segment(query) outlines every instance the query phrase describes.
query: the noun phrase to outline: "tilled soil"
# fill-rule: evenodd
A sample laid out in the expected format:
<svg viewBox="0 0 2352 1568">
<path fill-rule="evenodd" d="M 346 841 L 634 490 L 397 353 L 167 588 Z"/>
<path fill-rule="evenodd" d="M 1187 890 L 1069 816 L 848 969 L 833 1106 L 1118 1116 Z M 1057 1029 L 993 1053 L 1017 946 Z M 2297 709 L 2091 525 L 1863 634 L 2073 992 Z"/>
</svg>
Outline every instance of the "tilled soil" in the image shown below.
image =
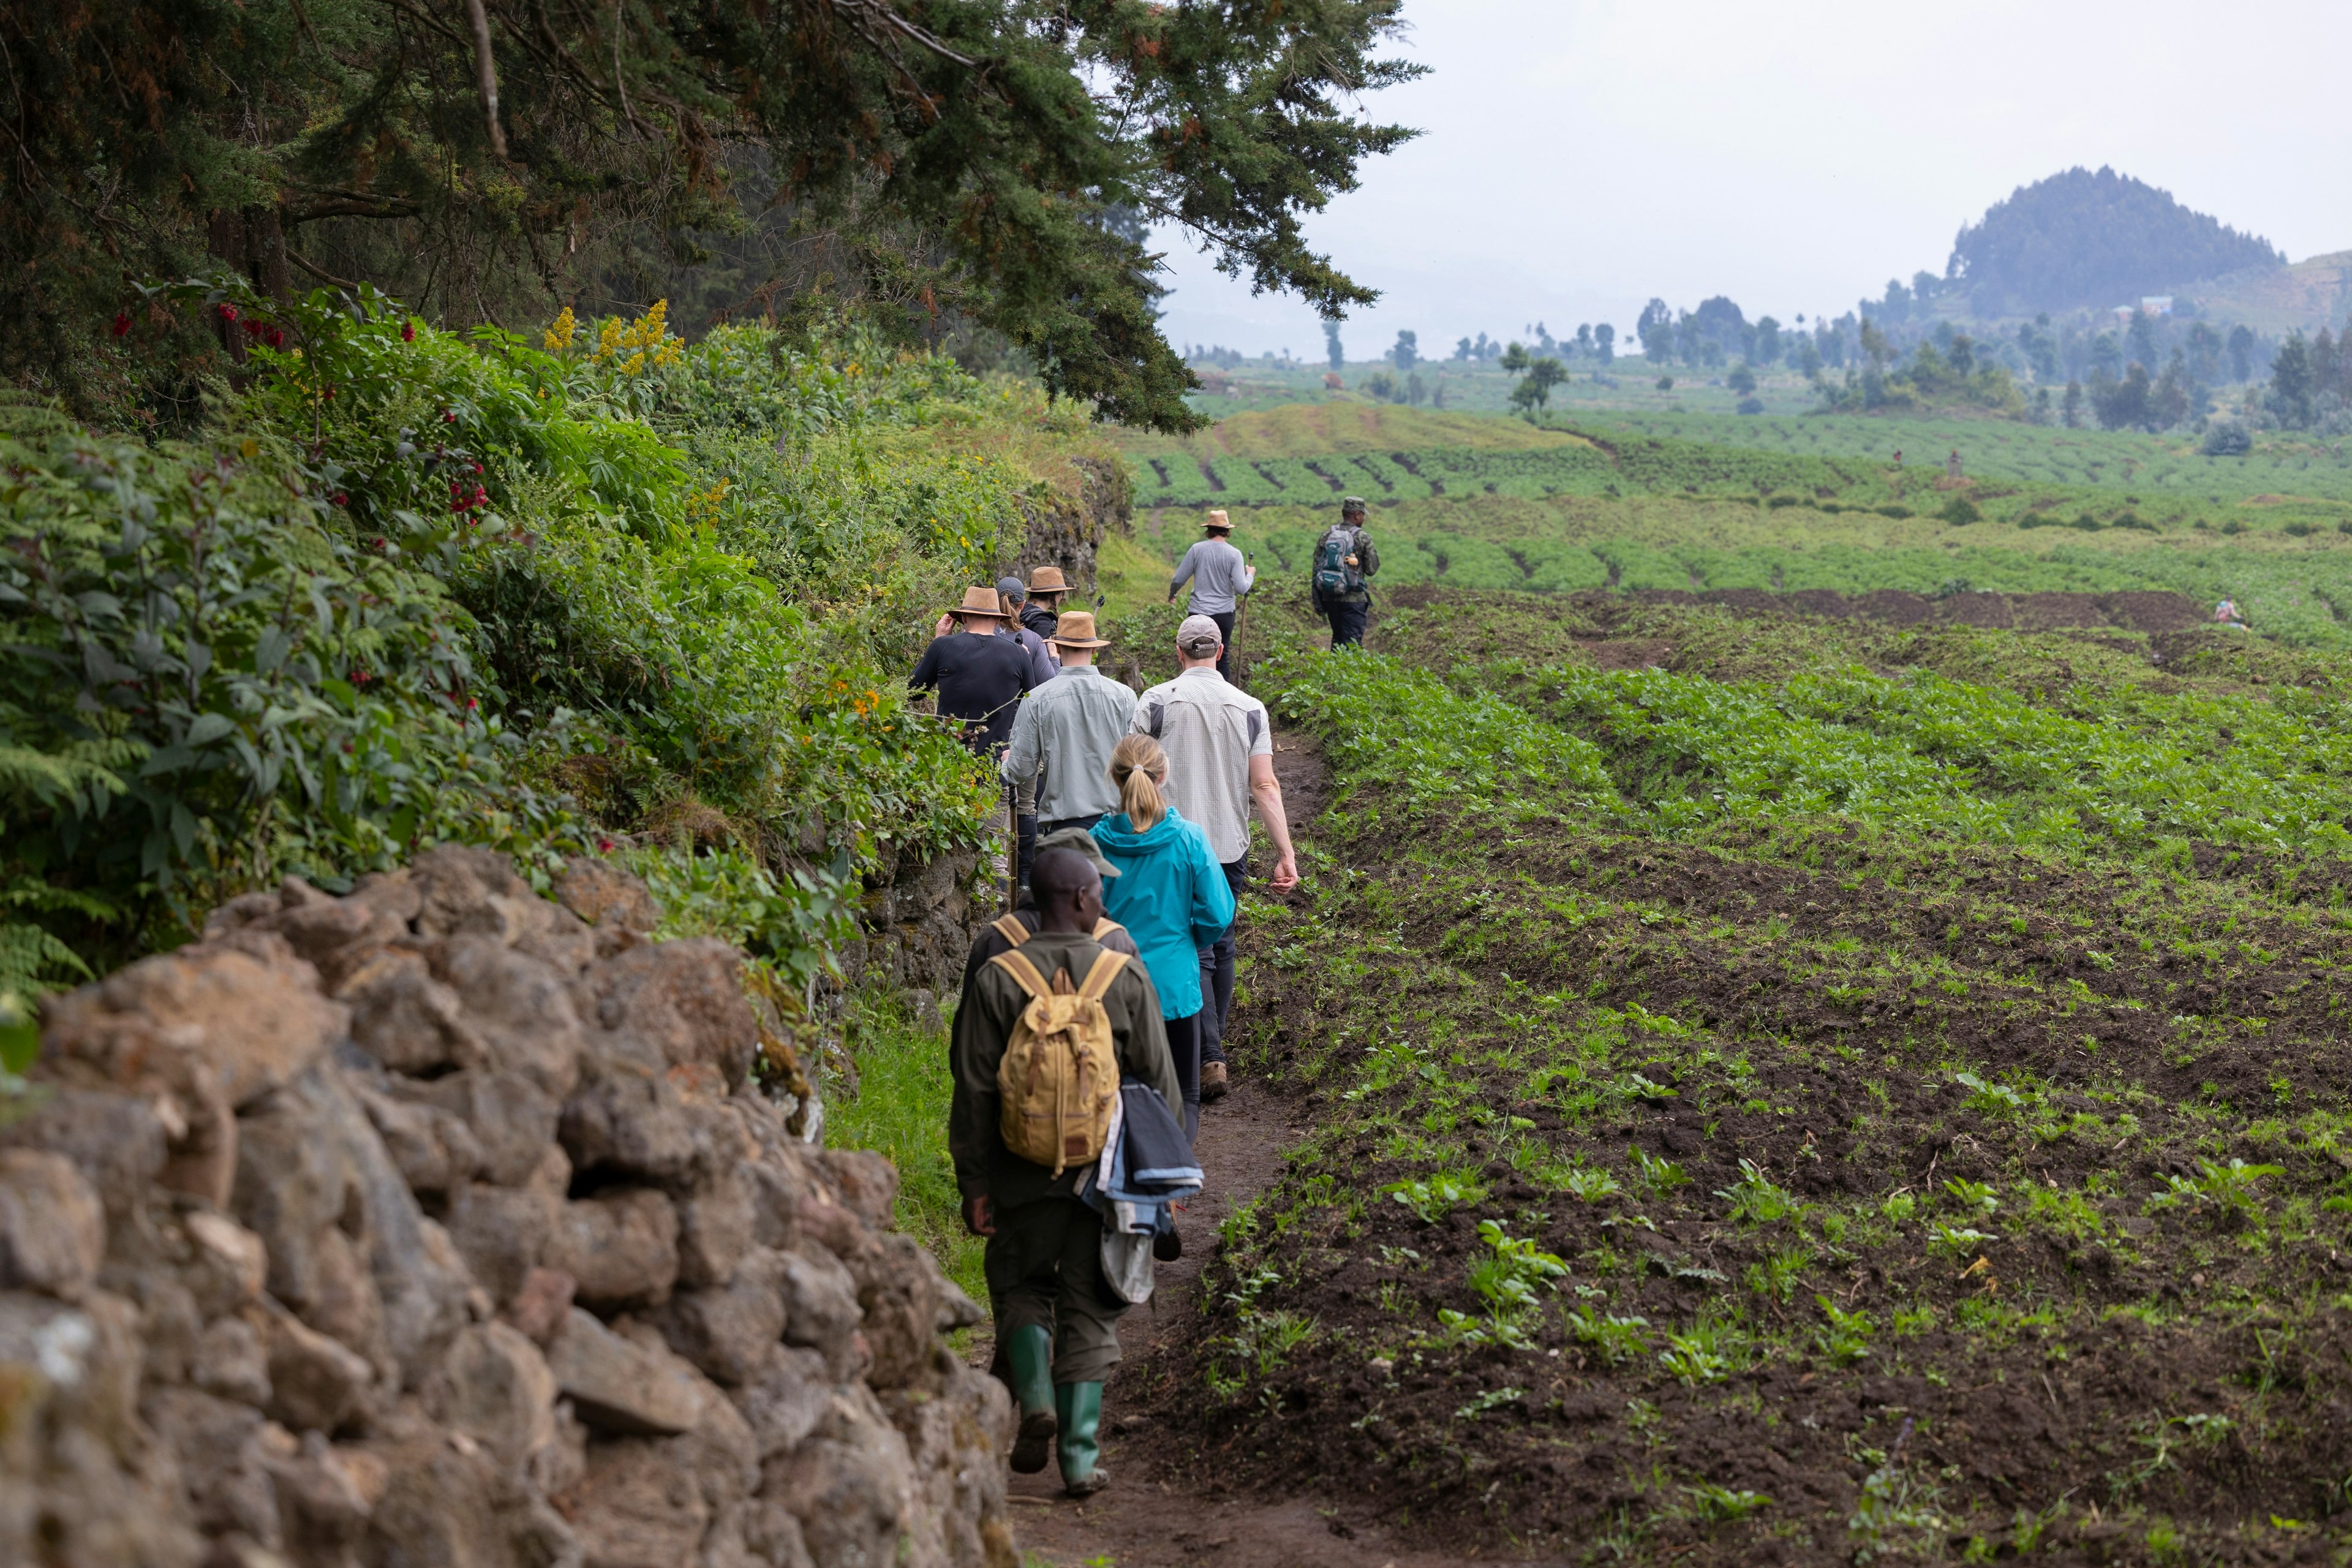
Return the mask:
<svg viewBox="0 0 2352 1568">
<path fill-rule="evenodd" d="M 1311 1486 L 1344 1521 L 1440 1552 L 1702 1562 L 1854 1562 L 1877 1554 L 2053 1554 L 2054 1561 L 2322 1562 L 2352 1464 L 2352 1241 L 2330 1199 L 2352 1193 L 2352 1152 L 2337 1141 L 2352 989 L 2340 973 L 2336 871 L 2200 850 L 2189 877 L 2168 880 L 2003 850 L 1811 845 L 1809 866 L 1715 848 L 1583 837 L 1566 828 L 1463 850 L 1436 827 L 1347 843 L 1349 887 L 1256 937 L 1246 1064 L 1295 1087 L 1311 1139 L 1212 1276 L 1210 1309 L 1154 1360 L 1155 1444 L 1178 1478 L 1278 1497 Z M 1486 1221 L 1563 1259 L 1568 1277 L 1511 1342 L 1478 1342 Z M 1478 1190 L 1418 1216 L 1383 1190 L 1445 1168 Z M 1802 1215 L 1739 1216 L 1759 1183 Z M 1613 1343 L 1578 1328 L 1575 1312 L 1634 1329 Z M 1606 1173 L 1609 1193 L 1582 1196 L 1569 1171 Z M 1709 1368 L 1670 1335 L 1724 1354 Z M 2231 1159 L 2263 1171 L 2230 1185 Z M 1307 1336 L 1269 1353 L 1284 1324 Z"/>
</svg>

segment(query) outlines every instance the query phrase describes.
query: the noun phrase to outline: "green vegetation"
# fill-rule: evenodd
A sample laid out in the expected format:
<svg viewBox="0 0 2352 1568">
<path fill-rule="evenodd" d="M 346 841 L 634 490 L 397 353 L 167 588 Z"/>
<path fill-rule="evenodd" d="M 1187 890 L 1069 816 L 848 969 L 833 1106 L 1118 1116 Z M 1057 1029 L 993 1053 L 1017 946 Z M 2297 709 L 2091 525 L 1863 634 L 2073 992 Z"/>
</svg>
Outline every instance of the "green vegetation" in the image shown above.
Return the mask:
<svg viewBox="0 0 2352 1568">
<path fill-rule="evenodd" d="M 836 1100 L 829 1111 L 825 1140 L 834 1146 L 871 1149 L 887 1155 L 898 1170 L 898 1226 L 931 1247 L 950 1277 L 977 1302 L 990 1299 L 982 1267 L 982 1242 L 964 1229 L 961 1197 L 943 1139 L 952 1086 L 946 1034 L 935 1020 L 927 1025 L 912 1017 L 899 994 L 866 990 L 853 994 L 844 1046 L 856 1065 L 856 1092 Z"/>
<path fill-rule="evenodd" d="M 2078 167 L 2019 188 L 1958 233 L 1948 270 L 1980 318 L 2081 306 L 2106 308 L 2173 287 L 2243 270 L 2284 268 L 2286 258 L 2266 241 L 2181 205 L 2169 194 L 2106 167 L 2093 173 Z"/>
<path fill-rule="evenodd" d="M 1302 897 L 1251 901 L 1240 1061 L 1303 1099 L 1314 1129 L 1212 1266 L 1219 1299 L 1200 1333 L 1213 1372 L 1171 1395 L 1204 1444 L 1249 1434 L 1242 1473 L 1349 1475 L 1371 1507 L 1432 1531 L 1570 1552 L 1603 1534 L 1633 1562 L 1951 1552 L 1970 1560 L 2122 1534 L 2196 1561 L 2284 1525 L 2341 1540 L 2340 1449 L 2325 1413 L 2352 1387 L 2337 1359 L 2351 1209 L 2339 1159 L 2352 1127 L 2342 1076 L 2345 774 L 2334 695 L 2352 664 L 2206 632 L 2162 673 L 2126 643 L 1960 627 L 1910 630 L 1740 617 L 1721 607 L 1445 592 L 1375 620 L 1371 652 L 1328 655 L 1295 629 L 1255 677 L 1284 719 L 1321 740 L 1339 792 L 1313 830 Z M 1278 1357 L 1238 1355 L 1288 1324 L 1315 1327 Z M 1666 668 L 1628 672 L 1598 655 L 1654 647 Z"/>
<path fill-rule="evenodd" d="M 737 846 L 767 880 L 730 934 L 773 960 L 797 999 L 838 939 L 839 890 L 892 844 L 920 852 L 973 841 L 985 788 L 964 751 L 907 707 L 901 677 L 934 606 L 995 557 L 1027 510 L 1070 502 L 1086 443 L 1069 410 L 1014 384 L 982 384 L 940 357 L 902 355 L 855 334 L 806 353 L 763 328 L 726 328 L 688 347 L 666 332 L 660 315 L 576 324 L 567 310 L 539 342 L 485 329 L 467 341 L 422 327 L 373 294 L 348 304 L 321 292 L 283 310 L 238 285 L 190 285 L 157 294 L 158 306 L 233 325 L 248 342 L 248 380 L 200 443 L 150 448 L 86 434 L 41 409 L 12 408 L 5 494 L 14 549 L 0 570 L 13 636 L 0 674 L 10 947 L 51 983 L 80 972 L 41 931 L 93 968 L 184 937 L 212 902 L 290 872 L 334 888 L 440 839 L 497 843 L 530 858 L 630 831 L 684 853 Z"/>
<path fill-rule="evenodd" d="M 13 17 L 0 119 L 11 127 L 10 198 L 0 209 L 0 261 L 13 283 L 0 304 L 0 375 L 68 395 L 82 415 L 190 428 L 202 420 L 202 380 L 241 363 L 235 335 L 147 311 L 124 279 L 232 268 L 283 305 L 299 284 L 352 279 L 387 289 L 452 326 L 538 319 L 557 300 L 679 301 L 691 328 L 775 311 L 796 322 L 834 320 L 845 299 L 899 343 L 937 342 L 945 331 L 999 359 L 1014 344 L 1053 388 L 1139 422 L 1187 429 L 1192 377 L 1159 331 L 1144 209 L 1210 235 L 1222 265 L 1335 315 L 1374 297 L 1305 242 L 1302 220 L 1412 132 L 1361 116 L 1360 94 L 1416 77 L 1423 68 L 1378 53 L 1401 25 L 1397 0 L 1298 0 L 1267 10 L 1067 4 L 1045 26 L 1013 0 L 844 13 L 827 0 L 713 0 L 684 11 L 643 0 L 549 5 L 542 0 L 469 0 L 473 28 L 399 0 L 128 0 L 90 12 L 39 5 Z"/>
</svg>

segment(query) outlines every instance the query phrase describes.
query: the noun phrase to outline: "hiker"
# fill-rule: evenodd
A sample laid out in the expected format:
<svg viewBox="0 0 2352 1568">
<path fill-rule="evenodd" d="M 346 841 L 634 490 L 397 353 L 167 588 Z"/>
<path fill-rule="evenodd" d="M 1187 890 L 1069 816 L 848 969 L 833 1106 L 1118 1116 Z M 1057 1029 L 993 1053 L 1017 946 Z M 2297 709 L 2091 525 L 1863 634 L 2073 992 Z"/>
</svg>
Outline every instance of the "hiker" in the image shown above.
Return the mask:
<svg viewBox="0 0 2352 1568">
<path fill-rule="evenodd" d="M 1070 589 L 1065 575 L 1057 566 L 1044 566 L 1034 569 L 1029 579 L 1027 605 L 1020 612 L 1021 625 L 1050 645 L 1053 641 L 1061 601 Z"/>
<path fill-rule="evenodd" d="M 960 738 L 975 752 L 989 754 L 1009 742 L 1018 701 L 1039 682 L 1034 664 L 1024 649 L 997 634 L 1007 617 L 995 591 L 982 585 L 966 589 L 961 605 L 940 617 L 934 638 L 907 682 L 911 691 L 937 689 L 939 714 L 958 722 Z M 960 624 L 961 635 L 950 629 Z"/>
<path fill-rule="evenodd" d="M 1204 515 L 1203 538 L 1191 545 L 1179 563 L 1171 582 L 1168 597 L 1172 603 L 1179 589 L 1189 580 L 1193 585 L 1187 604 L 1189 616 L 1204 616 L 1215 623 L 1225 644 L 1231 642 L 1241 602 L 1254 587 L 1255 574 L 1240 550 L 1231 542 L 1232 527 L 1227 511 L 1214 509 Z M 1227 656 L 1220 654 L 1217 673 L 1231 679 Z"/>
<path fill-rule="evenodd" d="M 1045 833 L 1071 826 L 1088 828 L 1119 804 L 1108 774 L 1112 751 L 1129 731 L 1137 699 L 1129 688 L 1103 675 L 1093 664 L 1097 651 L 1109 644 L 1097 636 L 1093 613 L 1075 611 L 1060 617 L 1054 643 L 1062 661 L 1060 675 L 1034 689 L 1021 704 L 1002 766 L 1007 779 L 1033 781 L 1035 817 Z"/>
<path fill-rule="evenodd" d="M 1318 545 L 1311 577 L 1312 599 L 1317 609 L 1331 625 L 1331 648 L 1361 645 L 1366 626 L 1370 595 L 1369 580 L 1379 569 L 1377 552 L 1364 526 L 1368 508 L 1362 498 L 1351 496 L 1343 499 L 1341 521 L 1326 532 Z"/>
<path fill-rule="evenodd" d="M 1201 1027 L 1203 1006 L 1199 951 L 1213 944 L 1233 921 L 1235 906 L 1230 886 L 1213 857 L 1208 839 L 1168 801 L 1165 792 L 1170 761 L 1158 742 L 1144 734 L 1129 734 L 1113 751 L 1110 772 L 1120 795 L 1120 811 L 1096 825 L 1094 835 L 1120 874 L 1106 894 L 1107 910 L 1133 937 L 1160 995 L 1161 1015 L 1181 1093 L 1186 1138 L 1197 1136 L 1200 1100 Z"/>
<path fill-rule="evenodd" d="M 1150 980 L 1140 966 L 1088 936 L 1103 915 L 1102 879 L 1085 855 L 1058 846 L 1040 853 L 1033 877 L 1040 928 L 1024 943 L 983 963 L 954 1023 L 949 1141 L 968 1229 L 985 1239 L 984 1268 L 1021 1420 L 1011 1468 L 1024 1474 L 1044 1469 L 1050 1450 L 1058 1456 L 1066 1493 L 1081 1498 L 1100 1490 L 1110 1479 L 1098 1466 L 1102 1385 L 1119 1357 L 1116 1321 L 1127 1305 L 1103 1272 L 1104 1222 L 1079 1193 L 1107 1143 L 1122 1077 L 1149 1085 L 1171 1105 L 1179 1088 Z"/>
<path fill-rule="evenodd" d="M 1277 856 L 1271 885 L 1286 892 L 1299 879 L 1279 783 L 1273 770 L 1270 720 L 1264 703 L 1229 684 L 1214 667 L 1223 650 L 1214 623 L 1194 616 L 1179 626 L 1177 651 L 1181 672 L 1174 679 L 1149 689 L 1138 701 L 1132 728 L 1158 739 L 1170 760 L 1168 796 L 1190 822 L 1199 825 L 1236 901 L 1246 881 L 1250 806 L 1254 800 Z M 1200 955 L 1206 994 L 1202 1034 L 1202 1100 L 1212 1104 L 1228 1091 L 1230 1068 L 1223 1045 L 1234 984 L 1234 931 L 1231 923 Z"/>
<path fill-rule="evenodd" d="M 982 927 L 969 950 L 958 1007 L 969 1005 L 979 970 L 997 954 L 1021 945 L 1038 931 L 1041 921 L 1033 887 L 1024 886 L 1014 909 Z M 1040 836 L 1036 850 L 1041 857 L 1055 848 L 1068 848 L 1084 856 L 1106 881 L 1120 875 L 1089 831 L 1080 828 L 1065 828 Z M 1105 916 L 1090 933 L 1104 947 L 1139 960 L 1141 956 L 1127 929 Z"/>
</svg>

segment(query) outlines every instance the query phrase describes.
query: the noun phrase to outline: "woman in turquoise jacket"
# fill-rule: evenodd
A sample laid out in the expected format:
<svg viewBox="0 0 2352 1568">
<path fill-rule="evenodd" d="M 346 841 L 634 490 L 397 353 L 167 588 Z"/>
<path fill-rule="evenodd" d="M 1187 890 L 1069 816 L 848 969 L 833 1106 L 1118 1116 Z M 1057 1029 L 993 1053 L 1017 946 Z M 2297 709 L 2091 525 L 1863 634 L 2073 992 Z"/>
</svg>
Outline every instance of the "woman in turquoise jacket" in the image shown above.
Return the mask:
<svg viewBox="0 0 2352 1568">
<path fill-rule="evenodd" d="M 1183 818 L 1162 796 L 1168 761 L 1156 739 L 1130 733 L 1115 747 L 1108 770 L 1118 791 L 1123 810 L 1098 822 L 1092 833 L 1119 875 L 1105 880 L 1105 907 L 1108 918 L 1128 928 L 1158 992 L 1182 1097 L 1182 1115 L 1188 1138 L 1198 1133 L 1201 1038 L 1197 1024 L 1202 1007 L 1199 952 L 1220 939 L 1234 917 L 1235 897 L 1200 826 Z"/>
</svg>

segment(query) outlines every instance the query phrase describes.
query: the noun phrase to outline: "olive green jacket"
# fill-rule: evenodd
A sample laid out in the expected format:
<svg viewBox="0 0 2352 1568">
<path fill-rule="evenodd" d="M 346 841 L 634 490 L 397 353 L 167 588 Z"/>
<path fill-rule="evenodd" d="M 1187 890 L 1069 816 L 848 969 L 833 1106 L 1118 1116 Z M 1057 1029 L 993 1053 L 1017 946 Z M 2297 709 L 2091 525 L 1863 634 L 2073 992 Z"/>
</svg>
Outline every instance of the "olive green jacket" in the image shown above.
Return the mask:
<svg viewBox="0 0 2352 1568">
<path fill-rule="evenodd" d="M 1073 1167 L 1055 1179 L 1049 1168 L 1021 1159 L 1004 1148 L 1000 1131 L 999 1068 L 1014 1027 L 1030 997 L 1019 984 L 992 962 L 980 965 L 956 1010 L 950 1052 L 953 1083 L 948 1142 L 962 1196 L 991 1195 L 999 1208 L 1011 1208 L 1048 1195 L 1075 1196 L 1082 1167 Z M 1181 1097 L 1155 992 L 1141 963 L 1130 959 L 1102 996 L 1121 1076 L 1149 1084 L 1174 1109 Z M 1039 932 L 1020 948 L 1049 984 L 1057 970 L 1068 971 L 1073 985 L 1082 983 L 1102 947 L 1080 933 Z"/>
</svg>

